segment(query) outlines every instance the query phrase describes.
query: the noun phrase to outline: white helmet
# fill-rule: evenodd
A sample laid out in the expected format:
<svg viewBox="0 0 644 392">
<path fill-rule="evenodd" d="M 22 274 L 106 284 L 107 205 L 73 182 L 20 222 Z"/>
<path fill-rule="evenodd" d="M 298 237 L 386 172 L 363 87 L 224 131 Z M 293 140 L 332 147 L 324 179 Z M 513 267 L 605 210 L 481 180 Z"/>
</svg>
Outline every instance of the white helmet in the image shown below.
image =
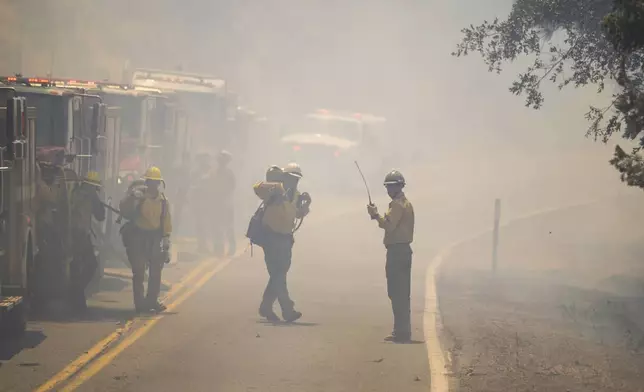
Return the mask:
<svg viewBox="0 0 644 392">
<path fill-rule="evenodd" d="M 295 176 L 293 177 L 301 178 L 303 177 L 302 172 L 300 167 L 297 163 L 293 162 L 290 162 L 283 170 L 283 172 L 288 175 Z"/>
<path fill-rule="evenodd" d="M 217 158 L 219 162 L 229 163 L 232 159 L 232 154 L 226 150 L 222 150 L 218 153 Z"/>
</svg>

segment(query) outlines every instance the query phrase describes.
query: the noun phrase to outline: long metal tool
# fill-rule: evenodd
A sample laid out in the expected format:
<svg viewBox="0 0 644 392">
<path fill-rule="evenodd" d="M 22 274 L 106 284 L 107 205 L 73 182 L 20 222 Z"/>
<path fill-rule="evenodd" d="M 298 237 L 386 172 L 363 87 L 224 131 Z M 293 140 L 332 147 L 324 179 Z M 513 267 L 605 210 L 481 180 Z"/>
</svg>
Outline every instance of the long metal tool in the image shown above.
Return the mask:
<svg viewBox="0 0 644 392">
<path fill-rule="evenodd" d="M 121 213 L 119 210 L 112 206 L 101 201 L 100 203 L 106 208 L 119 215 L 120 217 Z"/>
<path fill-rule="evenodd" d="M 355 164 L 363 180 L 366 190 L 368 197 L 370 206 L 372 203 L 373 205 L 372 201 L 369 188 L 367 182 L 359 165 L 357 161 L 354 161 Z"/>
</svg>

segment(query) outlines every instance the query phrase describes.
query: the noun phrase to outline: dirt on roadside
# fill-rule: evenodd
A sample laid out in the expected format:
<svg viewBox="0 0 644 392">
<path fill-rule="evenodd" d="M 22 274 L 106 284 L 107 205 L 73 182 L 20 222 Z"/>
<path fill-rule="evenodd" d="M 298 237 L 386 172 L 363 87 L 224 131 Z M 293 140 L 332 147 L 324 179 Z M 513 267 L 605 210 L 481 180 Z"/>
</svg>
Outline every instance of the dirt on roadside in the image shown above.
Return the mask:
<svg viewBox="0 0 644 392">
<path fill-rule="evenodd" d="M 624 206 L 603 205 L 576 209 L 519 223 L 502 231 L 502 249 L 498 273 L 493 274 L 490 267 L 491 237 L 486 236 L 457 248 L 445 262 L 438 280 L 438 291 L 443 327 L 443 346 L 450 355 L 454 391 L 622 391 L 627 392 L 644 391 L 644 274 L 639 262 L 642 251 L 643 235 L 634 229 L 638 221 L 636 213 L 631 221 L 606 226 L 595 224 L 612 217 Z"/>
</svg>

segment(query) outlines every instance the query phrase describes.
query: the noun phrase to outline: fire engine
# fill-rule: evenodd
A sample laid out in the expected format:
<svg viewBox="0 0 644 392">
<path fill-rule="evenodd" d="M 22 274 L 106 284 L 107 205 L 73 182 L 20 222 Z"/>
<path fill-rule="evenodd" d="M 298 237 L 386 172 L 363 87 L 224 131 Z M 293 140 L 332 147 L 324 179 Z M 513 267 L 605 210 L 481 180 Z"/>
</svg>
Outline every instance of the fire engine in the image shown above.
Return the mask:
<svg viewBox="0 0 644 392">
<path fill-rule="evenodd" d="M 145 69 L 138 69 L 133 72 L 132 79 L 132 84 L 137 90 L 146 91 L 150 89 L 160 89 L 164 94 L 173 93 L 178 99 L 179 105 L 185 109 L 190 121 L 188 127 L 190 136 L 187 150 L 191 150 L 189 145 L 193 144 L 197 147 L 206 150 L 228 148 L 230 140 L 230 134 L 227 122 L 230 112 L 231 105 L 225 81 L 211 76 L 172 71 L 165 71 Z"/>
<path fill-rule="evenodd" d="M 125 189 L 133 180 L 138 179 L 149 166 L 159 166 L 163 171 L 181 163 L 188 141 L 187 117 L 184 111 L 179 107 L 176 97 L 169 93 L 163 93 L 157 89 L 136 89 L 132 86 L 104 81 L 83 81 L 68 79 L 54 79 L 53 83 L 58 87 L 79 89 L 83 92 L 100 96 L 108 106 L 121 108 L 122 117 L 121 121 L 122 135 L 120 145 L 120 157 L 118 183 L 123 185 L 120 189 Z"/>
<path fill-rule="evenodd" d="M 0 98 L 5 104 L 0 110 L 0 336 L 21 334 L 25 330 L 27 300 L 31 293 L 37 248 L 35 240 L 34 217 L 34 203 L 36 175 L 35 150 L 35 112 L 33 108 L 27 108 L 25 99 L 16 97 L 13 89 L 0 86 Z"/>
<path fill-rule="evenodd" d="M 280 141 L 282 152 L 282 159 L 297 161 L 309 173 L 308 178 L 314 178 L 313 183 L 335 186 L 341 190 L 357 183 L 352 171 L 346 169 L 352 166 L 354 160 L 362 161 L 366 174 L 370 181 L 377 181 L 388 168 L 383 164 L 388 155 L 386 148 L 385 118 L 367 114 L 319 109 L 304 116 L 295 122 L 284 127 L 280 136 Z M 352 173 L 344 176 L 334 176 L 332 184 L 326 184 L 325 180 L 329 178 L 327 174 L 333 167 L 336 173 Z"/>
<path fill-rule="evenodd" d="M 105 102 L 108 107 L 121 109 L 119 144 L 116 182 L 117 186 L 129 179 L 130 182 L 138 177 L 144 171 L 148 164 L 148 149 L 151 137 L 150 133 L 150 117 L 155 105 L 155 100 L 149 97 L 148 93 L 142 93 L 124 88 L 119 85 L 110 85 L 105 82 L 86 81 L 71 79 L 52 79 L 51 84 L 58 88 L 77 91 L 81 93 L 99 96 Z"/>
<path fill-rule="evenodd" d="M 133 86 L 105 81 L 85 81 L 59 78 L 51 80 L 52 84 L 60 88 L 77 90 L 87 94 L 94 94 L 100 96 L 110 109 L 120 109 L 122 115 L 120 125 L 121 133 L 115 149 L 117 156 L 117 173 L 114 177 L 115 181 L 106 185 L 105 199 L 107 204 L 118 203 L 127 188 L 134 180 L 138 180 L 145 170 L 152 165 L 161 168 L 172 187 L 176 183 L 172 177 L 173 169 L 182 164 L 188 144 L 187 115 L 178 105 L 177 97 L 170 93 L 162 93 L 157 89 L 134 89 Z M 102 250 L 106 256 L 101 261 L 108 257 L 118 258 L 127 264 L 127 259 L 118 232 L 119 227 L 115 223 L 110 210 L 104 225 L 104 238 Z"/>
<path fill-rule="evenodd" d="M 74 188 L 89 171 L 99 171 L 106 181 L 108 175 L 114 176 L 114 170 L 109 170 L 114 164 L 114 144 L 109 145 L 117 136 L 118 113 L 108 110 L 102 102 L 101 97 L 69 89 L 57 88 L 48 78 L 27 78 L 17 76 L 13 77 L 0 77 L 0 81 L 17 96 L 26 98 L 30 105 L 35 108 L 36 123 L 35 134 L 35 159 L 44 182 L 55 191 L 56 200 L 52 209 L 51 223 L 36 216 L 37 246 L 40 250 L 35 260 L 35 297 L 46 299 L 63 296 L 68 293 L 70 264 L 73 253 L 73 239 L 71 233 L 71 194 Z"/>
</svg>

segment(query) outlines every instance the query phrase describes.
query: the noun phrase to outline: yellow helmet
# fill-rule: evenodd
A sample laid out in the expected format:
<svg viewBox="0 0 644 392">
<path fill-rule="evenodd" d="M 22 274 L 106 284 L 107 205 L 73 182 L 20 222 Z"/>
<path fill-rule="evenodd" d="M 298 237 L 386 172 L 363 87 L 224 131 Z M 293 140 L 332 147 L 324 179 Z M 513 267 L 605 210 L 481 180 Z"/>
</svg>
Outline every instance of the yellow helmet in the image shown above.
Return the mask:
<svg viewBox="0 0 644 392">
<path fill-rule="evenodd" d="M 163 181 L 163 179 L 161 175 L 161 172 L 159 168 L 155 166 L 152 166 L 146 171 L 143 177 L 145 180 L 162 181 Z"/>
<path fill-rule="evenodd" d="M 89 171 L 87 175 L 83 181 L 88 184 L 99 187 L 102 186 L 100 178 L 99 173 L 95 171 Z"/>
</svg>

